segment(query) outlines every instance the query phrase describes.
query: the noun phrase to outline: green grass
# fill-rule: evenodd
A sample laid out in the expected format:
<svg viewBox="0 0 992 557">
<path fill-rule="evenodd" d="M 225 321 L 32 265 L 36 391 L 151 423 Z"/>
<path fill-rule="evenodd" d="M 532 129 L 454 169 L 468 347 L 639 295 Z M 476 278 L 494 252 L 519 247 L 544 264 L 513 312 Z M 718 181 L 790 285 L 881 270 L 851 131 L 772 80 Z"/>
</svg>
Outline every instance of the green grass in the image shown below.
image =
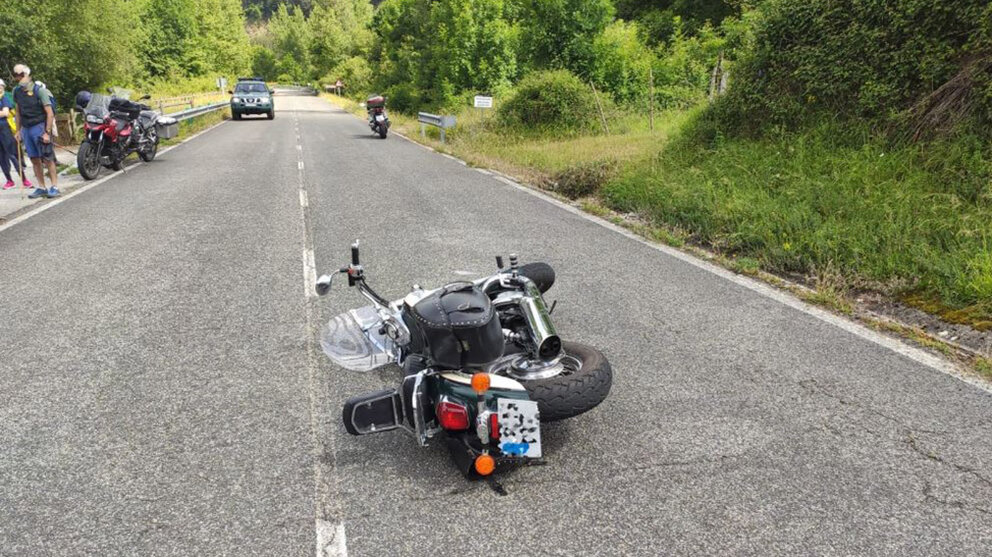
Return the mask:
<svg viewBox="0 0 992 557">
<path fill-rule="evenodd" d="M 601 192 L 607 205 L 617 210 L 636 212 L 655 222 L 688 231 L 694 240 L 727 254 L 752 258 L 766 271 L 815 275 L 828 271 L 839 278 L 840 289 L 867 287 L 903 297 L 928 299 L 937 313 L 961 312 L 963 321 L 980 325 L 992 315 L 992 161 L 988 145 L 969 138 L 944 143 L 888 149 L 865 134 L 854 135 L 829 124 L 808 131 L 764 139 L 719 141 L 713 148 L 687 140 L 674 142 L 654 157 L 629 166 Z"/>
<path fill-rule="evenodd" d="M 190 119 L 179 122 L 179 132 L 176 138 L 161 140 L 160 145 L 165 146 L 177 144 L 194 134 L 220 123 L 225 120 L 230 119 L 230 108 L 222 108 Z"/>
</svg>

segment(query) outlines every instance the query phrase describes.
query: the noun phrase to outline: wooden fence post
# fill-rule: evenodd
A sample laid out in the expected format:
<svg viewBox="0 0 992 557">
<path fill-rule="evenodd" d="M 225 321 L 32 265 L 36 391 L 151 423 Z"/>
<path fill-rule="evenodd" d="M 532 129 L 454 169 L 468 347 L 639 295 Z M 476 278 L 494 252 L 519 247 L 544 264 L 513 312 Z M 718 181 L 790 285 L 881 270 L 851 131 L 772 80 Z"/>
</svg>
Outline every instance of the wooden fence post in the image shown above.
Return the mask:
<svg viewBox="0 0 992 557">
<path fill-rule="evenodd" d="M 601 119 L 602 125 L 606 134 L 608 135 L 610 134 L 604 111 L 597 91 L 592 81 L 590 79 L 590 85 L 594 94 L 597 105 Z"/>
<path fill-rule="evenodd" d="M 649 68 L 649 125 L 650 131 L 654 131 L 654 93 L 653 70 L 652 68 Z"/>
</svg>

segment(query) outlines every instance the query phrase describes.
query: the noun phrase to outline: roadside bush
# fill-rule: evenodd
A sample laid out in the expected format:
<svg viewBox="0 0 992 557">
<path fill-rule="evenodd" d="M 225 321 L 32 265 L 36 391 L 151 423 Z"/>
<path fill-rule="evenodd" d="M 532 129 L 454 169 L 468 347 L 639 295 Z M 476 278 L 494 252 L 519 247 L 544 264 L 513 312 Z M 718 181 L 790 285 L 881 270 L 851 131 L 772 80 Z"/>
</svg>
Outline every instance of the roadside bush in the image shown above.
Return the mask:
<svg viewBox="0 0 992 557">
<path fill-rule="evenodd" d="M 412 85 L 406 84 L 397 84 L 390 87 L 382 93 L 387 97 L 388 107 L 400 112 L 411 113 L 416 113 L 422 106 L 422 101 L 423 95 L 421 91 Z"/>
<path fill-rule="evenodd" d="M 936 104 L 950 117 L 992 106 L 992 99 L 985 98 L 975 103 L 980 94 L 974 94 L 990 71 L 992 57 L 984 28 L 992 14 L 987 0 L 907 0 L 897 1 L 859 0 L 766 0 L 757 6 L 754 18 L 754 45 L 735 67 L 734 78 L 724 115 L 728 128 L 752 129 L 769 125 L 799 126 L 813 112 L 827 112 L 835 116 L 861 118 L 882 123 L 898 123 L 911 107 L 937 93 L 942 85 L 951 83 L 950 95 Z"/>
<path fill-rule="evenodd" d="M 598 121 L 598 110 L 595 97 L 590 87 L 569 71 L 565 70 L 532 72 L 523 78 L 510 96 L 498 109 L 499 120 L 504 126 L 539 130 L 576 131 L 586 131 L 595 129 Z M 607 98 L 601 97 L 602 103 L 610 103 Z"/>
<path fill-rule="evenodd" d="M 617 169 L 617 163 L 613 160 L 600 160 L 575 164 L 564 169 L 556 174 L 549 185 L 549 189 L 573 199 L 595 195 L 615 174 Z"/>
</svg>

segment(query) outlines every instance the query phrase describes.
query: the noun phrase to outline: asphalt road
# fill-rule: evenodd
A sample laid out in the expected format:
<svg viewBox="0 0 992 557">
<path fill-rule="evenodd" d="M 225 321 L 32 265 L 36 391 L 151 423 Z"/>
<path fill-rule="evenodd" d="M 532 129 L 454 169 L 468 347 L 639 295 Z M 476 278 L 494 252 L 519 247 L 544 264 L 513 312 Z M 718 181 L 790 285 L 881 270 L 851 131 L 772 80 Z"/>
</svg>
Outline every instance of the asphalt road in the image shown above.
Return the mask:
<svg viewBox="0 0 992 557">
<path fill-rule="evenodd" d="M 341 555 L 427 555 L 431 554 L 592 555 L 732 554 L 745 555 L 992 555 L 992 394 L 804 310 L 622 235 L 527 192 L 394 136 L 375 140 L 363 122 L 312 97 L 280 97 L 276 119 L 230 122 L 0 233 L 0 555 Z M 401 432 L 351 438 L 340 424 L 340 403 L 351 395 L 395 384 L 395 368 L 360 374 L 341 371 L 319 353 L 313 341 L 314 326 L 364 300 L 339 281 L 326 299 L 307 298 L 309 246 L 319 271 L 347 264 L 348 243 L 360 237 L 369 281 L 382 293 L 399 298 L 414 282 L 427 286 L 494 270 L 493 255 L 517 251 L 524 260 L 548 260 L 558 271 L 556 323 L 564 337 L 600 347 L 612 361 L 615 374 L 612 396 L 594 412 L 543 429 L 547 466 L 515 470 L 499 477 L 508 494 L 461 479 L 441 446 L 422 449 Z"/>
</svg>

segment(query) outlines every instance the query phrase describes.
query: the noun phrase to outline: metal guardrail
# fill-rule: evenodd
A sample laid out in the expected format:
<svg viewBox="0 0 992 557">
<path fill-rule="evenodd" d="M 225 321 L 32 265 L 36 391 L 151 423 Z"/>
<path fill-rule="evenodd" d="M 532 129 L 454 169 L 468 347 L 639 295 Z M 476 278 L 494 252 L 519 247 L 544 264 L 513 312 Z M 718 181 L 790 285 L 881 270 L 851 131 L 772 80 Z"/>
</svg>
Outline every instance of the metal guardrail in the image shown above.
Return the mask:
<svg viewBox="0 0 992 557">
<path fill-rule="evenodd" d="M 193 108 L 192 108 L 164 115 L 174 118 L 178 121 L 186 120 L 229 106 L 229 101 L 224 101 Z"/>
<path fill-rule="evenodd" d="M 421 133 L 422 137 L 426 135 L 425 126 L 430 125 L 440 128 L 440 139 L 443 144 L 445 141 L 445 130 L 456 126 L 456 116 L 438 115 L 422 112 L 418 112 L 418 120 L 421 125 Z"/>
<path fill-rule="evenodd" d="M 212 91 L 208 92 L 204 92 L 156 99 L 148 103 L 154 107 L 161 113 L 165 113 L 166 109 L 170 109 L 180 107 L 187 107 L 192 108 L 202 101 L 208 100 L 213 101 L 221 100 L 230 96 L 221 91 Z"/>
</svg>

